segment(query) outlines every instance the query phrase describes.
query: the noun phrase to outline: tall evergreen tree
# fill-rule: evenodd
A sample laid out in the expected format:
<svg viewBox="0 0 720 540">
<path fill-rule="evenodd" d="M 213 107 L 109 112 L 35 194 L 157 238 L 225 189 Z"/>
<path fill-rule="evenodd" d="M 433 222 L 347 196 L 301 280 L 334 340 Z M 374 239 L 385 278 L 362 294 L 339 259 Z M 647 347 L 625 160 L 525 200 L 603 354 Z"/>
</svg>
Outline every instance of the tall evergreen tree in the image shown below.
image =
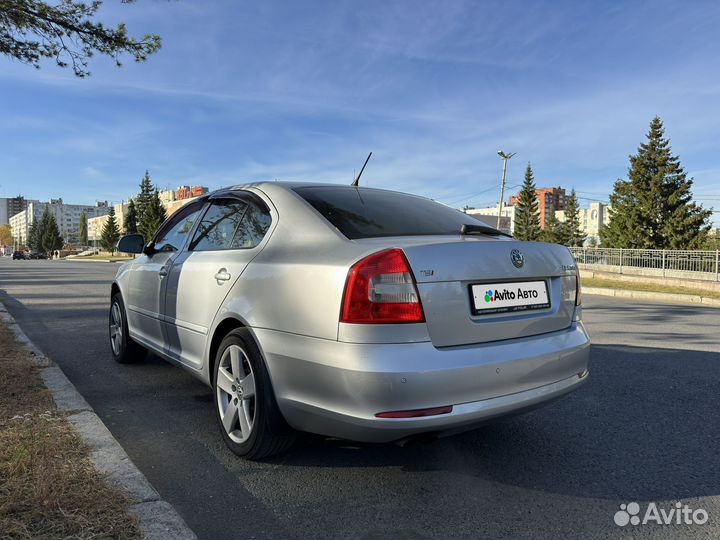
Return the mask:
<svg viewBox="0 0 720 540">
<path fill-rule="evenodd" d="M 63 239 L 60 234 L 55 217 L 48 212 L 46 207 L 46 212 L 48 215 L 47 221 L 45 221 L 42 233 L 42 248 L 45 252 L 49 252 L 61 249 L 63 245 Z"/>
<path fill-rule="evenodd" d="M 33 219 L 31 226 L 30 226 L 26 243 L 28 248 L 33 252 L 42 250 L 41 243 L 39 240 L 40 220 L 36 219 Z"/>
<path fill-rule="evenodd" d="M 562 243 L 567 246 L 572 247 L 578 247 L 583 245 L 586 235 L 581 228 L 579 214 L 579 205 L 576 193 L 573 188 L 570 195 L 567 200 L 567 207 L 565 211 L 565 221 L 562 228 Z"/>
<path fill-rule="evenodd" d="M 539 204 L 537 199 L 536 190 L 533 173 L 530 162 L 528 162 L 521 191 L 517 199 L 515 213 L 514 237 L 519 240 L 528 241 L 537 241 L 541 232 L 539 213 Z"/>
<path fill-rule="evenodd" d="M 135 234 L 138 232 L 137 213 L 135 204 L 132 198 L 128 203 L 128 208 L 127 213 L 125 217 L 125 234 Z"/>
<path fill-rule="evenodd" d="M 555 243 L 563 243 L 564 236 L 563 231 L 563 225 L 557 218 L 554 207 L 551 206 L 545 223 L 545 227 L 542 231 L 539 239 L 544 242 Z"/>
<path fill-rule="evenodd" d="M 107 251 L 114 253 L 120 235 L 120 231 L 116 219 L 114 207 L 110 206 L 107 220 L 105 222 L 101 236 L 100 242 L 102 247 Z"/>
<path fill-rule="evenodd" d="M 674 249 L 695 249 L 701 247 L 706 240 L 711 213 L 693 201 L 691 190 L 694 179 L 688 178 L 677 156 L 672 155 L 669 140 L 664 137 L 664 125 L 657 115 L 651 122 L 646 142 L 641 144 L 636 155 L 630 157 L 630 166 L 627 180 L 617 179 L 611 199 L 610 223 L 604 227 L 601 233 L 602 244 L 608 247 Z"/>
<path fill-rule="evenodd" d="M 155 189 L 149 203 L 149 204 L 144 213 L 143 221 L 139 225 L 139 231 L 145 238 L 148 242 L 152 238 L 157 230 L 167 217 L 165 209 L 159 197 L 159 192 Z"/>
<path fill-rule="evenodd" d="M 33 221 L 38 224 L 37 225 L 34 232 L 34 237 L 32 241 L 35 250 L 39 252 L 46 251 L 44 247 L 44 238 L 48 228 L 50 220 L 49 206 L 45 206 L 44 210 L 40 218 Z"/>
<path fill-rule="evenodd" d="M 79 242 L 81 246 L 88 246 L 88 237 L 87 218 L 84 212 L 80 214 L 79 233 Z"/>
<path fill-rule="evenodd" d="M 138 229 L 143 229 L 144 215 L 152 199 L 154 190 L 149 173 L 147 169 L 140 183 L 140 191 L 135 200 L 135 204 L 136 208 Z"/>
</svg>

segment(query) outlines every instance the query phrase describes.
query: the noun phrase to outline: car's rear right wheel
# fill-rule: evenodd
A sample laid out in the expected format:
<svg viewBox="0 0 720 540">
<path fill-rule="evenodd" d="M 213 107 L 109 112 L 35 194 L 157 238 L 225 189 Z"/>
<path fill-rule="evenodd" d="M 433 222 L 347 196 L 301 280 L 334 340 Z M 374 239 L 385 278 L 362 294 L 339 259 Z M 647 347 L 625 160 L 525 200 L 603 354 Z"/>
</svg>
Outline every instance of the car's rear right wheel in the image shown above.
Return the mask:
<svg viewBox="0 0 720 540">
<path fill-rule="evenodd" d="M 285 422 L 277 406 L 268 374 L 259 350 L 252 337 L 246 329 L 237 329 L 232 331 L 224 338 L 219 347 L 216 356 L 213 380 L 215 408 L 222 435 L 229 448 L 236 454 L 247 459 L 256 460 L 286 451 L 292 446 L 295 438 L 292 431 Z"/>
</svg>

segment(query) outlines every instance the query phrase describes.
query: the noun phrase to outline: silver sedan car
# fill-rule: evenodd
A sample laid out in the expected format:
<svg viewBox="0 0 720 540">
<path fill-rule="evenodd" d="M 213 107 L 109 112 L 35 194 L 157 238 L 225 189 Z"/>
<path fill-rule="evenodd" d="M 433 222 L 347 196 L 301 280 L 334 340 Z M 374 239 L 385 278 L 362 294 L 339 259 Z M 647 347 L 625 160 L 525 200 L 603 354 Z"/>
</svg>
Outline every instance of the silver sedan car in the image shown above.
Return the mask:
<svg viewBox="0 0 720 540">
<path fill-rule="evenodd" d="M 518 242 L 470 216 L 426 198 L 386 190 L 330 184 L 267 182 L 236 186 L 193 200 L 172 215 L 147 244 L 141 235 L 127 235 L 119 241 L 119 250 L 142 255 L 120 267 L 112 285 L 109 324 L 112 355 L 120 363 L 140 361 L 147 349 L 188 371 L 212 387 L 219 428 L 230 450 L 253 460 L 289 449 L 297 430 L 370 443 L 461 432 L 501 416 L 525 411 L 571 392 L 587 379 L 589 340 L 581 322 L 581 296 L 575 261 L 567 248 L 554 244 Z"/>
</svg>

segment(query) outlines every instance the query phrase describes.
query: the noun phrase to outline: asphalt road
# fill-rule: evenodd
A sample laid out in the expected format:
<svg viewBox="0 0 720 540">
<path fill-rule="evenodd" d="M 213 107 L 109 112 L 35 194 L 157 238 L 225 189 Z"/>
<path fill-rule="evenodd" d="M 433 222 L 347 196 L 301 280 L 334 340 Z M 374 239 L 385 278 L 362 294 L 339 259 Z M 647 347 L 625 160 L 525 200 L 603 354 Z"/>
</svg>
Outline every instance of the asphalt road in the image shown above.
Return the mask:
<svg viewBox="0 0 720 540">
<path fill-rule="evenodd" d="M 226 450 L 214 420 L 210 390 L 184 372 L 152 356 L 142 365 L 118 365 L 111 360 L 107 340 L 109 285 L 117 267 L 113 264 L 14 260 L 0 259 L 0 297 L 27 333 L 68 375 L 146 476 L 202 539 L 265 538 L 717 538 L 720 533 L 720 330 L 720 309 L 654 304 L 604 297 L 585 297 L 585 321 L 593 340 L 589 381 L 581 390 L 540 410 L 452 438 L 400 448 L 395 445 L 360 445 L 317 437 L 304 438 L 291 453 L 263 463 L 244 462 Z M 667 510 L 678 500 L 709 512 L 707 525 L 614 525 L 613 518 L 621 503 L 640 502 L 643 514 L 650 501 Z"/>
</svg>

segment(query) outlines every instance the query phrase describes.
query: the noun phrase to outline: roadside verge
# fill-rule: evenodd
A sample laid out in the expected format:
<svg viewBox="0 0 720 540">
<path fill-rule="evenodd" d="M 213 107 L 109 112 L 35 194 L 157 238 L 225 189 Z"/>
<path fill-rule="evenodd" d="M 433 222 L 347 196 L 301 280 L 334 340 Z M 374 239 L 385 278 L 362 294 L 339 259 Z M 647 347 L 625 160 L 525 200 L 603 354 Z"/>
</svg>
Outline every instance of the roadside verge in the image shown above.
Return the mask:
<svg viewBox="0 0 720 540">
<path fill-rule="evenodd" d="M 597 287 L 590 287 L 582 285 L 582 294 L 610 296 L 654 301 L 659 302 L 692 305 L 700 305 L 704 307 L 716 307 L 720 308 L 720 300 L 715 298 L 710 298 L 699 295 L 643 291 Z"/>
<path fill-rule="evenodd" d="M 68 421 L 89 451 L 89 457 L 95 469 L 109 486 L 116 487 L 128 494 L 126 511 L 137 519 L 142 537 L 148 540 L 197 540 L 195 535 L 171 505 L 162 499 L 145 477 L 134 464 L 120 445 L 90 406 L 58 367 L 30 341 L 3 304 L 0 303 L 0 319 L 27 353 L 32 364 L 38 368 L 40 377 L 51 394 L 56 408 Z M 34 451 L 43 446 L 42 442 L 32 440 L 29 448 Z M 47 471 L 48 474 L 62 474 L 62 471 Z"/>
</svg>

